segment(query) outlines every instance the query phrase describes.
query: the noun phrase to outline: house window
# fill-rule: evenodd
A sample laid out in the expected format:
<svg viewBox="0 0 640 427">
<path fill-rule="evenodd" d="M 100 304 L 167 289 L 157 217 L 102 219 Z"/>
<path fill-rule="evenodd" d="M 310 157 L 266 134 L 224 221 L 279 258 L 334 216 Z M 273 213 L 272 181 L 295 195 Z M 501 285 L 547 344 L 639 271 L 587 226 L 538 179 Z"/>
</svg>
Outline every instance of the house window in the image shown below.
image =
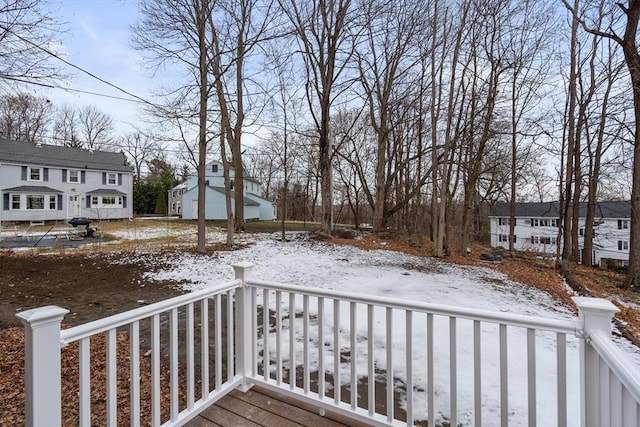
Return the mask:
<svg viewBox="0 0 640 427">
<path fill-rule="evenodd" d="M 540 240 L 539 236 L 531 236 L 531 244 L 536 244 L 540 243 Z"/>
<path fill-rule="evenodd" d="M 618 243 L 618 250 L 622 251 L 624 250 L 628 250 L 629 248 L 629 243 L 630 242 L 626 241 L 619 240 Z"/>
<path fill-rule="evenodd" d="M 29 169 L 29 173 L 28 177 L 30 181 L 42 181 L 42 168 L 38 168 L 30 167 Z"/>
<path fill-rule="evenodd" d="M 498 218 L 498 225 L 505 226 L 510 224 L 510 218 Z M 516 224 L 516 220 L 514 217 L 514 225 Z"/>
<path fill-rule="evenodd" d="M 624 230 L 629 229 L 629 220 L 618 220 L 618 229 L 621 230 L 626 229 Z"/>
<path fill-rule="evenodd" d="M 56 195 L 50 195 L 49 198 L 49 209 L 52 210 L 56 210 L 57 208 L 57 199 Z"/>
<path fill-rule="evenodd" d="M 584 228 L 580 228 L 579 231 L 579 236 L 584 236 Z"/>
<path fill-rule="evenodd" d="M 21 196 L 18 194 L 12 194 L 11 197 L 11 209 L 14 210 L 20 210 L 21 208 Z"/>
<path fill-rule="evenodd" d="M 115 173 L 107 173 L 107 184 L 110 185 L 117 185 L 117 174 Z"/>
<path fill-rule="evenodd" d="M 75 170 L 70 170 L 69 173 L 68 178 L 68 182 L 73 183 L 78 183 L 79 181 L 79 175 L 80 175 L 79 171 Z"/>
<path fill-rule="evenodd" d="M 218 166 L 217 164 L 213 164 L 212 167 L 212 173 L 218 173 Z"/>
<path fill-rule="evenodd" d="M 91 196 L 91 205 L 93 206 L 97 206 L 98 204 L 98 196 Z"/>
<path fill-rule="evenodd" d="M 508 236 L 504 234 L 500 234 L 499 237 L 499 242 L 508 242 Z"/>
<path fill-rule="evenodd" d="M 559 220 L 554 218 L 555 219 L 551 219 L 551 226 L 554 227 L 559 227 Z"/>
<path fill-rule="evenodd" d="M 116 203 L 116 197 L 114 196 L 103 196 L 102 199 L 102 204 L 108 206 L 115 205 Z"/>
<path fill-rule="evenodd" d="M 31 210 L 44 210 L 45 206 L 44 195 L 27 195 L 26 198 L 26 209 Z"/>
<path fill-rule="evenodd" d="M 540 243 L 543 244 L 551 244 L 552 238 L 550 237 L 540 237 Z"/>
<path fill-rule="evenodd" d="M 537 219 L 531 219 L 531 225 L 532 227 L 537 226 L 535 227 L 539 226 L 539 220 Z"/>
<path fill-rule="evenodd" d="M 181 202 L 177 202 L 176 206 L 177 208 L 177 212 L 175 213 L 180 214 L 181 214 Z"/>
</svg>

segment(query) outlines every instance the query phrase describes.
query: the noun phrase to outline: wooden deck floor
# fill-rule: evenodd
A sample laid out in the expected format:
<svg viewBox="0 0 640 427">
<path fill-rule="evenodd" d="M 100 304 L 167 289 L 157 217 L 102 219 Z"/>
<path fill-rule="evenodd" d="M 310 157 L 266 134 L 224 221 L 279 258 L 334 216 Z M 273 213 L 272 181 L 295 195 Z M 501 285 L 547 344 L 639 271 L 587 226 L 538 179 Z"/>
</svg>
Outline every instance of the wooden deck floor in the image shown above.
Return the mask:
<svg viewBox="0 0 640 427">
<path fill-rule="evenodd" d="M 260 387 L 256 386 L 245 393 L 235 390 L 214 404 L 185 426 L 190 427 L 235 426 L 249 427 L 258 426 L 270 427 L 307 426 L 317 427 L 344 426 L 364 427 L 366 424 L 355 422 L 345 417 L 327 411 L 326 416 L 320 416 L 317 408 L 291 398 Z"/>
</svg>

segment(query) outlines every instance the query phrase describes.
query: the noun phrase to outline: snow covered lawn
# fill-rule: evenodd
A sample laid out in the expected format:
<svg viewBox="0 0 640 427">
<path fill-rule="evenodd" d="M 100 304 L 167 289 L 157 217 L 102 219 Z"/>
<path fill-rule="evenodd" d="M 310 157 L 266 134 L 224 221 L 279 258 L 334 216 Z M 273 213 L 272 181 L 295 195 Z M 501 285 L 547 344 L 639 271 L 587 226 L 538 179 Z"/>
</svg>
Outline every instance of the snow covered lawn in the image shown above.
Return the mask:
<svg viewBox="0 0 640 427">
<path fill-rule="evenodd" d="M 368 295 L 562 319 L 573 319 L 574 315 L 569 309 L 542 292 L 511 281 L 503 274 L 491 269 L 454 265 L 435 259 L 412 256 L 397 252 L 377 250 L 368 251 L 349 246 L 340 246 L 308 240 L 298 233 L 287 243 L 280 243 L 274 235 L 244 235 L 244 243 L 253 243 L 244 249 L 207 255 L 178 252 L 165 254 L 167 269 L 148 274 L 149 280 L 173 280 L 182 282 L 187 289 L 198 289 L 233 279 L 232 265 L 245 260 L 256 265 L 250 275 L 257 278 L 309 287 L 345 291 Z M 536 338 L 537 424 L 543 426 L 556 425 L 555 333 L 537 333 Z M 527 383 L 526 330 L 509 328 L 509 426 L 527 426 Z M 500 377 L 498 326 L 490 324 L 482 324 L 482 341 L 483 422 L 487 425 L 499 425 Z M 473 426 L 473 322 L 459 319 L 457 327 L 457 354 L 458 422 Z M 439 422 L 448 420 L 450 403 L 449 388 L 449 319 L 436 316 L 435 329 L 436 385 L 436 415 Z M 415 415 L 417 420 L 427 418 L 426 402 L 427 374 L 426 351 L 426 322 L 415 317 L 413 336 Z M 567 337 L 569 416 L 570 425 L 579 425 L 578 360 L 578 341 L 573 337 Z M 394 374 L 401 378 L 405 375 L 404 340 L 394 339 Z M 357 373 L 367 374 L 366 343 L 357 350 Z M 366 339 L 366 309 L 357 310 L 357 337 Z M 393 336 L 404 337 L 404 313 L 394 313 Z M 375 343 L 385 344 L 384 311 L 376 315 L 376 322 L 382 322 L 376 330 Z M 295 325 L 297 362 L 302 361 L 301 326 Z M 387 366 L 383 349 L 376 352 L 376 366 Z M 326 354 L 325 366 L 327 372 L 333 374 L 333 354 Z M 341 365 L 341 376 L 346 383 L 349 377 L 349 362 Z M 341 319 L 349 319 L 349 304 L 341 304 Z M 344 347 L 349 341 L 348 320 L 340 342 Z M 325 339 L 333 349 L 333 331 L 327 328 Z M 638 360 L 637 352 L 630 344 L 622 343 L 623 347 Z M 325 307 L 325 319 L 332 319 L 332 307 Z M 302 301 L 296 301 L 296 311 L 302 311 Z M 312 316 L 317 315 L 317 306 L 311 306 Z"/>
</svg>

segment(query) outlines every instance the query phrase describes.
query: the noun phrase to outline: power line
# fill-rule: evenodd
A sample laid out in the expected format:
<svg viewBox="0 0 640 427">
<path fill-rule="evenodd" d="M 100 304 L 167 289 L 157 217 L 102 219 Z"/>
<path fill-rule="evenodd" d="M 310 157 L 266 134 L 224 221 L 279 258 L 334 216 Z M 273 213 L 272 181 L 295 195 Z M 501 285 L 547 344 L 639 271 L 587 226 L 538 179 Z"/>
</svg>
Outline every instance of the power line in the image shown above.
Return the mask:
<svg viewBox="0 0 640 427">
<path fill-rule="evenodd" d="M 154 108 L 162 108 L 157 105 L 143 98 L 104 79 L 85 69 L 66 60 L 55 53 L 25 38 L 3 25 L 0 25 L 0 28 L 6 32 L 10 32 L 17 38 L 35 48 L 40 50 L 66 64 L 71 67 L 76 69 L 105 84 L 137 100 Z M 54 85 L 50 85 L 49 87 L 54 87 Z M 46 86 L 45 84 L 41 84 L 39 85 Z M 61 89 L 65 88 L 59 87 Z"/>
</svg>

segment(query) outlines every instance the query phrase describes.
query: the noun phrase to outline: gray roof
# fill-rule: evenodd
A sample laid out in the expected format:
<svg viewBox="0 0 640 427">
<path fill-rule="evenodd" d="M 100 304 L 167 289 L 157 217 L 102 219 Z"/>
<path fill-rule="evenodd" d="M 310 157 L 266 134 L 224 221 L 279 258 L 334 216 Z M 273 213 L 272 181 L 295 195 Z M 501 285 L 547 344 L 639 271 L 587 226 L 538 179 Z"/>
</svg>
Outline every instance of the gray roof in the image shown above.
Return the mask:
<svg viewBox="0 0 640 427">
<path fill-rule="evenodd" d="M 540 203 L 515 203 L 515 217 L 530 217 L 537 218 L 541 217 L 556 218 L 560 217 L 559 202 L 544 202 Z M 595 214 L 596 218 L 631 218 L 631 201 L 609 201 L 607 202 L 598 202 L 596 205 Z M 502 202 L 494 205 L 489 216 L 500 217 L 509 217 L 510 204 Z M 587 203 L 581 202 L 579 205 L 580 217 L 586 217 L 586 213 Z"/>
<path fill-rule="evenodd" d="M 41 186 L 21 186 L 17 187 L 2 189 L 3 192 L 20 192 L 41 193 L 62 193 L 62 191 L 56 190 L 49 187 Z"/>
<path fill-rule="evenodd" d="M 244 199 L 244 206 L 259 206 L 261 205 L 257 202 L 246 197 Z M 222 187 L 207 186 L 210 188 L 220 193 L 225 194 L 225 189 Z M 233 197 L 233 192 L 232 194 L 232 199 Z"/>
<path fill-rule="evenodd" d="M 103 189 L 98 189 L 88 192 L 87 193 L 87 194 L 92 195 L 125 195 L 127 194 L 118 190 L 106 188 L 101 188 Z"/>
<path fill-rule="evenodd" d="M 90 169 L 104 171 L 132 172 L 132 167 L 127 162 L 125 155 L 117 152 L 91 151 L 84 149 L 16 141 L 0 139 L 0 163 L 10 163 L 80 169 Z"/>
</svg>

